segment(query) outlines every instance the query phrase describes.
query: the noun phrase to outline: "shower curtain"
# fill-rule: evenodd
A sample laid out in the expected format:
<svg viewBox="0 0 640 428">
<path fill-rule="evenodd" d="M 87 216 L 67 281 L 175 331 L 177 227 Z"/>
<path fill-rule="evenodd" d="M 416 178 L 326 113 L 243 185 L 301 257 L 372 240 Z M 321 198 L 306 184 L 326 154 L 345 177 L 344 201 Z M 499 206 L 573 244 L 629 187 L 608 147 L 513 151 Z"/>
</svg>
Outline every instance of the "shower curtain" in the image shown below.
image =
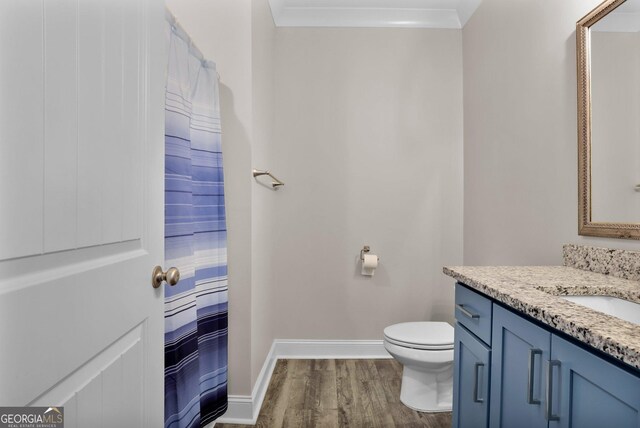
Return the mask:
<svg viewBox="0 0 640 428">
<path fill-rule="evenodd" d="M 198 59 L 187 36 L 174 26 L 170 32 L 169 57 L 166 92 L 165 125 L 165 267 L 176 266 L 182 275 L 179 283 L 173 287 L 165 286 L 165 428 L 199 427 L 208 424 L 225 412 L 227 407 L 227 273 L 226 227 L 217 74 L 215 64 Z"/>
</svg>

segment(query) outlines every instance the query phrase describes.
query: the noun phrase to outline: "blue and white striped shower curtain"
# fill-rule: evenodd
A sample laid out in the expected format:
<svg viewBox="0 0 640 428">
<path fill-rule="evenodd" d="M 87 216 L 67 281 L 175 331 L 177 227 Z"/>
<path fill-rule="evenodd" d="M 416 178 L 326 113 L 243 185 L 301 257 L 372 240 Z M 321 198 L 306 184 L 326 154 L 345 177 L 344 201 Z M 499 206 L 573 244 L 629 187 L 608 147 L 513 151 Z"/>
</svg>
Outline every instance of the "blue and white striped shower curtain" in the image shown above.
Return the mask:
<svg viewBox="0 0 640 428">
<path fill-rule="evenodd" d="M 189 52 L 189 44 L 173 29 L 171 33 L 166 93 L 165 150 L 165 267 L 177 266 L 181 273 L 181 279 L 175 287 L 165 286 L 165 427 L 175 428 L 204 426 L 223 414 L 227 407 L 227 274 L 226 225 L 217 75 L 214 63 L 201 61 Z"/>
</svg>

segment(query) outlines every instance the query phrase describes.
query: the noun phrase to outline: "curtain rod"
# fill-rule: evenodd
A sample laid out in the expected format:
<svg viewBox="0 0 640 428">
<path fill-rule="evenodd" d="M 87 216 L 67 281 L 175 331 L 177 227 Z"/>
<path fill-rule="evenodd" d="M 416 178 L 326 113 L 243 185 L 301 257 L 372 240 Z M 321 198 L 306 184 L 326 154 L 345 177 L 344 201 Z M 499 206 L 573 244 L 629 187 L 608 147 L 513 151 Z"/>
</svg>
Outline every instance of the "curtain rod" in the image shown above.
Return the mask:
<svg viewBox="0 0 640 428">
<path fill-rule="evenodd" d="M 195 44 L 189 35 L 177 20 L 171 11 L 165 6 L 165 16 L 167 21 L 171 26 L 172 31 L 179 37 L 188 45 L 191 52 L 196 58 L 202 62 L 203 66 L 211 68 L 216 68 L 215 62 L 207 60 L 206 59 L 199 48 Z M 216 71 L 218 79 L 220 81 L 220 74 Z"/>
</svg>

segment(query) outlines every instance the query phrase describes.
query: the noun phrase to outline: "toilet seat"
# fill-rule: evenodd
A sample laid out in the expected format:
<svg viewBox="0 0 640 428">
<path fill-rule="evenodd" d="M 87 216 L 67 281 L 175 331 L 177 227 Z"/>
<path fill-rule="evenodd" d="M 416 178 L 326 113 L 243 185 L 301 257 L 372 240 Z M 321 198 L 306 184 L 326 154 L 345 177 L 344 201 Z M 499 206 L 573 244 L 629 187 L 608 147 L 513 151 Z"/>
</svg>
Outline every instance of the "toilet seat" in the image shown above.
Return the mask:
<svg viewBox="0 0 640 428">
<path fill-rule="evenodd" d="M 384 339 L 390 343 L 401 347 L 424 350 L 444 350 L 453 349 L 454 345 L 454 330 L 452 326 L 445 322 L 407 322 L 393 325 L 384 329 Z"/>
</svg>

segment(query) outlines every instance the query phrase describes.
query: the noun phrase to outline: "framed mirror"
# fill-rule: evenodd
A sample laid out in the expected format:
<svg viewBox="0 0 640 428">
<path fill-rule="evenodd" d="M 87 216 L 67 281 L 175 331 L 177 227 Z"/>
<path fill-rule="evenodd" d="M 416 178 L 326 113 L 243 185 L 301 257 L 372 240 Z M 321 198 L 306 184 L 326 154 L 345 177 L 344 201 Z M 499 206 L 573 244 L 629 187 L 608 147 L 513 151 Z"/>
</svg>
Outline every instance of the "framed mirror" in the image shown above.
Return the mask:
<svg viewBox="0 0 640 428">
<path fill-rule="evenodd" d="M 635 239 L 640 239 L 640 0 L 606 0 L 579 21 L 576 29 L 578 85 L 578 135 L 579 235 Z"/>
</svg>

